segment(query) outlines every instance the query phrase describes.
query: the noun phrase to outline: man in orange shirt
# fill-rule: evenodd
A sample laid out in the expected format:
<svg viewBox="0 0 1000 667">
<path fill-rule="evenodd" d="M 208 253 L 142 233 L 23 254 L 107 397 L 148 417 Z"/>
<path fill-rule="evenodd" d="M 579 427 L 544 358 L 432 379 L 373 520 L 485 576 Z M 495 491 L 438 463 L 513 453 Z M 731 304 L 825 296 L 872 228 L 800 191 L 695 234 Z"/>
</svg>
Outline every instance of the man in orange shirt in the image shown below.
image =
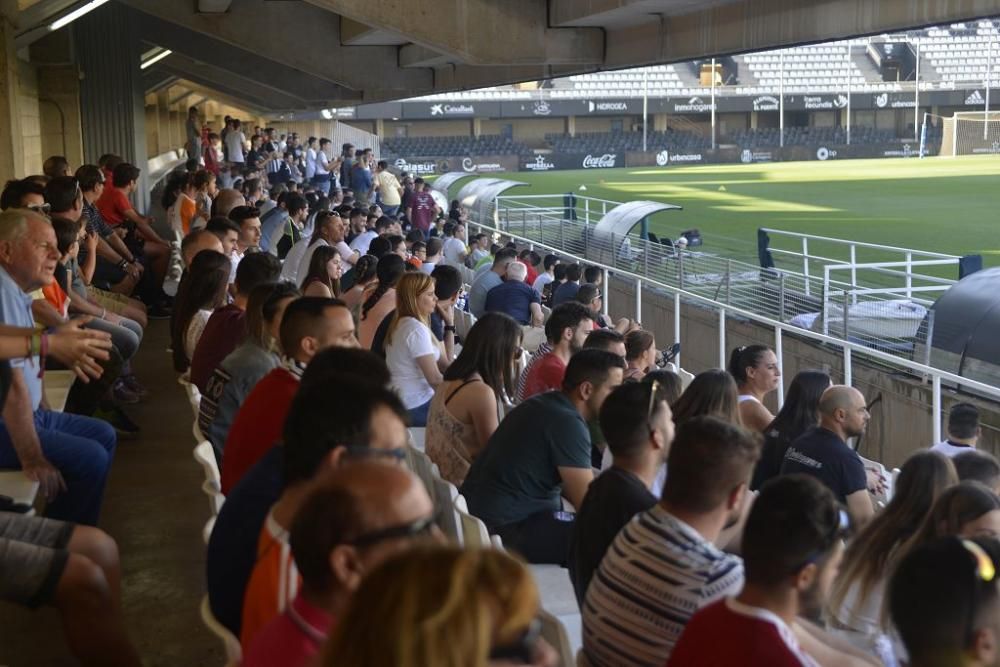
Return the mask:
<svg viewBox="0 0 1000 667">
<path fill-rule="evenodd" d="M 258 558 L 244 595 L 240 642 L 246 648 L 263 626 L 285 609 L 298 593 L 300 579 L 291 556 L 289 530 L 298 510 L 313 489 L 349 458 L 376 458 L 401 462 L 408 436 L 405 425 L 406 411 L 393 391 L 344 376 L 321 372 L 305 379 L 293 403 L 284 427 L 284 490 L 265 520 L 258 542 Z M 354 385 L 337 392 L 330 389 L 352 380 Z"/>
</svg>

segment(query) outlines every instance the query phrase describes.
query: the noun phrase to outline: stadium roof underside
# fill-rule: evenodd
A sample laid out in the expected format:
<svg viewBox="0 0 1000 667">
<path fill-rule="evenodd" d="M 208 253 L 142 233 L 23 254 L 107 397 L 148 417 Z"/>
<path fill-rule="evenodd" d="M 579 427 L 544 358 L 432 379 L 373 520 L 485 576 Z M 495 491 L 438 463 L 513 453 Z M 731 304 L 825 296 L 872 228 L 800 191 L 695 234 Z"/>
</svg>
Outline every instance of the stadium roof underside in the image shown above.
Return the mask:
<svg viewBox="0 0 1000 667">
<path fill-rule="evenodd" d="M 274 112 L 373 102 L 542 79 L 592 71 L 658 64 L 892 31 L 1000 14 L 1000 0 L 823 0 L 407 0 L 403 2 L 373 2 L 369 0 L 307 0 L 296 2 L 269 0 L 113 0 L 134 9 L 136 27 L 145 43 L 173 51 L 151 68 L 223 92 L 254 107 Z M 84 0 L 20 0 L 16 44 L 21 49 L 45 33 L 41 27 L 85 4 Z"/>
</svg>

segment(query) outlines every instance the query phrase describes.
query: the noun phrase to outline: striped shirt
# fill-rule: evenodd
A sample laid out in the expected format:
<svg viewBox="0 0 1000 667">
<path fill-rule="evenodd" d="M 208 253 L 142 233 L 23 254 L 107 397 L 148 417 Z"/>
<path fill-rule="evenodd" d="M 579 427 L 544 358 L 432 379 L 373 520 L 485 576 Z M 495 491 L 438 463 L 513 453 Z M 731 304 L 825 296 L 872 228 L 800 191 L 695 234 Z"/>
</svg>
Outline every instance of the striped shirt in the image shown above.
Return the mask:
<svg viewBox="0 0 1000 667">
<path fill-rule="evenodd" d="M 739 557 L 724 553 L 690 527 L 658 505 L 638 515 L 621 530 L 608 550 L 588 588 L 583 607 L 583 648 L 588 664 L 597 667 L 608 665 L 646 665 L 661 667 L 666 663 L 687 622 L 697 610 L 723 597 L 737 594 L 743 585 L 743 564 Z"/>
<path fill-rule="evenodd" d="M 524 394 L 527 381 L 528 375 L 535 363 L 552 351 L 553 347 L 550 342 L 543 342 L 532 355 L 518 379 L 515 398 L 515 402 L 520 404 L 524 399 Z"/>
</svg>

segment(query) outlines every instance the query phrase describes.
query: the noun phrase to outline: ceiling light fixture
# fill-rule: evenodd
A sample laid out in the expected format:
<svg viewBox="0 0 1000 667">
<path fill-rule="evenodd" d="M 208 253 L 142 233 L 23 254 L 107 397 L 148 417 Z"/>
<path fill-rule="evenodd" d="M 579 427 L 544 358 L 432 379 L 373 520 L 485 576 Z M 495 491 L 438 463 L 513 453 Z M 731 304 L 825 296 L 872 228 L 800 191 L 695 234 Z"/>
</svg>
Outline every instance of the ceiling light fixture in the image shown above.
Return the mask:
<svg viewBox="0 0 1000 667">
<path fill-rule="evenodd" d="M 47 27 L 51 31 L 55 31 L 71 23 L 79 18 L 105 4 L 109 0 L 91 0 L 77 9 L 54 21 Z"/>
</svg>

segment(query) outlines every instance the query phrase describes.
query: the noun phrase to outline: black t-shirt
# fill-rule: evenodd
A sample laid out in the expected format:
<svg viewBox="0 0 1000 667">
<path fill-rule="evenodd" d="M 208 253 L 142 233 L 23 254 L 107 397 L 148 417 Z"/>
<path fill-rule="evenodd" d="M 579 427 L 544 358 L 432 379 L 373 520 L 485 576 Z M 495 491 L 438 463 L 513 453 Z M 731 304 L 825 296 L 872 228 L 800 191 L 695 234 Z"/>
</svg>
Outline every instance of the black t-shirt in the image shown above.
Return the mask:
<svg viewBox="0 0 1000 667">
<path fill-rule="evenodd" d="M 841 503 L 846 503 L 846 497 L 856 492 L 867 490 L 867 479 L 864 466 L 858 454 L 834 433 L 821 427 L 812 427 L 793 442 L 786 452 L 780 470 L 781 474 L 801 473 L 814 476 L 831 489 Z"/>
<path fill-rule="evenodd" d="M 582 605 L 591 578 L 598 568 L 605 553 L 619 532 L 636 514 L 648 510 L 656 504 L 657 499 L 636 475 L 617 467 L 612 467 L 599 475 L 590 485 L 581 507 L 578 511 L 572 535 L 568 563 L 570 576 L 578 602 Z"/>
<path fill-rule="evenodd" d="M 750 488 L 755 491 L 759 490 L 764 483 L 780 474 L 783 461 L 786 452 L 795 438 L 786 436 L 775 430 L 766 432 L 762 452 L 754 471 L 751 482 Z"/>
</svg>

